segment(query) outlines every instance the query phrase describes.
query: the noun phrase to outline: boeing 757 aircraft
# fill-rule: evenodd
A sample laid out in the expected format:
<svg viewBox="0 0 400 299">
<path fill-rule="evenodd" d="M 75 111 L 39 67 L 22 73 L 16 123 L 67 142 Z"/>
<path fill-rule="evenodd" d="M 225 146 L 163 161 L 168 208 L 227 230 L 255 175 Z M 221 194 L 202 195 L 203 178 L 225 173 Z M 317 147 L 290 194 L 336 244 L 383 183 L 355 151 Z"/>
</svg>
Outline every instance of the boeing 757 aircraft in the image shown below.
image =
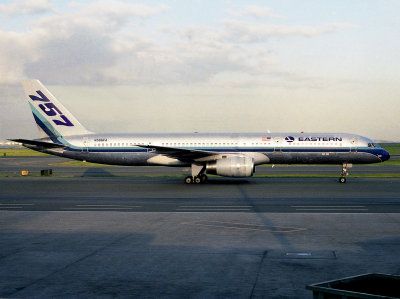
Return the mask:
<svg viewBox="0 0 400 299">
<path fill-rule="evenodd" d="M 234 133 L 214 133 L 202 134 L 198 133 L 166 134 L 116 134 L 94 133 L 86 129 L 38 80 L 27 80 L 22 82 L 32 112 L 39 129 L 42 134 L 42 138 L 33 140 L 21 139 L 12 139 L 28 148 L 41 152 L 77 160 L 106 164 L 136 166 L 145 166 L 158 165 L 177 167 L 191 167 L 191 174 L 184 179 L 187 184 L 195 183 L 197 184 L 207 182 L 207 174 L 214 174 L 227 177 L 251 177 L 255 171 L 255 166 L 263 164 L 334 164 L 342 165 L 342 172 L 339 179 L 340 183 L 346 183 L 347 168 L 354 164 L 380 163 L 389 159 L 389 154 L 371 139 L 357 135 L 341 133 Z"/>
</svg>

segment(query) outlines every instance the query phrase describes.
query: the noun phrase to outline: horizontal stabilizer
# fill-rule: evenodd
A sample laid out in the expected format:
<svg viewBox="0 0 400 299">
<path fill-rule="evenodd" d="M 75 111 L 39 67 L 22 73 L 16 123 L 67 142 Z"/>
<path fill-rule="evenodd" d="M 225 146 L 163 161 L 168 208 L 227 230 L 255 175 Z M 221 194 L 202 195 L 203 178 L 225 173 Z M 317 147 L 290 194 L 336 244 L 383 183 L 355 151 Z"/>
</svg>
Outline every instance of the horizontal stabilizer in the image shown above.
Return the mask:
<svg viewBox="0 0 400 299">
<path fill-rule="evenodd" d="M 40 141 L 36 140 L 20 139 L 10 139 L 8 140 L 20 143 L 21 143 L 24 145 L 28 145 L 41 146 L 45 148 L 65 148 L 66 146 L 67 145 L 53 143 L 49 142 Z"/>
</svg>

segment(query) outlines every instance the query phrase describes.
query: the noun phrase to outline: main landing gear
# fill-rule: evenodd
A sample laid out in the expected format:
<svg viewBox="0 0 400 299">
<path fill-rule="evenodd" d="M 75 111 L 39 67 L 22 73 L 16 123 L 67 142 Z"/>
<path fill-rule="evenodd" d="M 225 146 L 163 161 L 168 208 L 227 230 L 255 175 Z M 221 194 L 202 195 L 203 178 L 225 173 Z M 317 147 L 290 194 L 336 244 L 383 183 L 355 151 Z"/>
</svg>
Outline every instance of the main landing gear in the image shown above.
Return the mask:
<svg viewBox="0 0 400 299">
<path fill-rule="evenodd" d="M 204 173 L 206 169 L 206 167 L 207 166 L 203 165 L 192 164 L 191 169 L 191 176 L 187 176 L 185 179 L 185 183 L 188 184 L 199 184 L 206 183 L 208 179 L 207 175 L 205 174 Z"/>
<path fill-rule="evenodd" d="M 206 183 L 208 179 L 207 175 L 203 174 L 198 175 L 200 176 L 193 176 L 195 177 L 189 176 L 188 175 L 185 179 L 185 183 L 187 184 L 191 184 L 193 183 L 195 184 L 199 184 Z"/>
<path fill-rule="evenodd" d="M 346 178 L 349 174 L 347 170 L 347 168 L 351 168 L 352 166 L 352 164 L 343 163 L 342 167 L 342 171 L 341 176 L 339 179 L 339 183 L 346 183 Z"/>
</svg>

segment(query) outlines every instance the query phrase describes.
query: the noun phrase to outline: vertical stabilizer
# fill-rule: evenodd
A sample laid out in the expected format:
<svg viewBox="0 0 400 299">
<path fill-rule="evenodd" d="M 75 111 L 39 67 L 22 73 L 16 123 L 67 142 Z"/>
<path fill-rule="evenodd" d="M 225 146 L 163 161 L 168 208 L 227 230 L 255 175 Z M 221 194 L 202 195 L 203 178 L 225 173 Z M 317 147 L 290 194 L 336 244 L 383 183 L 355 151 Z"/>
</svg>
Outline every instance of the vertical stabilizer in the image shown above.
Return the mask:
<svg viewBox="0 0 400 299">
<path fill-rule="evenodd" d="M 36 122 L 42 134 L 51 138 L 52 142 L 59 142 L 59 137 L 77 135 L 81 135 L 90 134 L 91 132 L 86 129 L 43 85 L 39 80 L 24 80 L 22 83 L 24 89 L 31 109 Z"/>
</svg>

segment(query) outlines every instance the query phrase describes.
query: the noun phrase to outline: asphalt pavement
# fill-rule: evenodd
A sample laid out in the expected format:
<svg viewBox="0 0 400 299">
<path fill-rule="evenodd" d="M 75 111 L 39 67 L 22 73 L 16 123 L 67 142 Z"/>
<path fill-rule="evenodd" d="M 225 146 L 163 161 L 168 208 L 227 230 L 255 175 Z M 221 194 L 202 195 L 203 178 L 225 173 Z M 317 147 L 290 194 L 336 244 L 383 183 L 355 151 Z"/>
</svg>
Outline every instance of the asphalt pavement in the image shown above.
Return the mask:
<svg viewBox="0 0 400 299">
<path fill-rule="evenodd" d="M 158 177 L 159 171 L 183 171 L 175 168 L 131 168 L 127 171 L 137 172 L 133 177 L 94 176 L 82 177 L 0 177 L 0 297 L 11 298 L 99 298 L 312 298 L 312 292 L 305 289 L 306 285 L 371 272 L 400 275 L 400 178 L 350 178 L 346 184 L 339 184 L 335 178 L 248 178 L 244 179 L 212 178 L 206 185 L 185 185 L 180 177 Z M 7 158 L 0 161 L 0 171 L 18 171 L 22 168 L 29 168 L 34 172 L 47 167 L 51 160 Z M 319 167 L 303 171 L 334 171 L 329 168 Z M 120 168 L 101 167 L 106 171 L 118 173 Z M 265 172 L 279 169 L 265 167 Z M 78 167 L 70 171 L 86 171 Z M 140 171 L 150 176 L 140 176 Z"/>
</svg>

